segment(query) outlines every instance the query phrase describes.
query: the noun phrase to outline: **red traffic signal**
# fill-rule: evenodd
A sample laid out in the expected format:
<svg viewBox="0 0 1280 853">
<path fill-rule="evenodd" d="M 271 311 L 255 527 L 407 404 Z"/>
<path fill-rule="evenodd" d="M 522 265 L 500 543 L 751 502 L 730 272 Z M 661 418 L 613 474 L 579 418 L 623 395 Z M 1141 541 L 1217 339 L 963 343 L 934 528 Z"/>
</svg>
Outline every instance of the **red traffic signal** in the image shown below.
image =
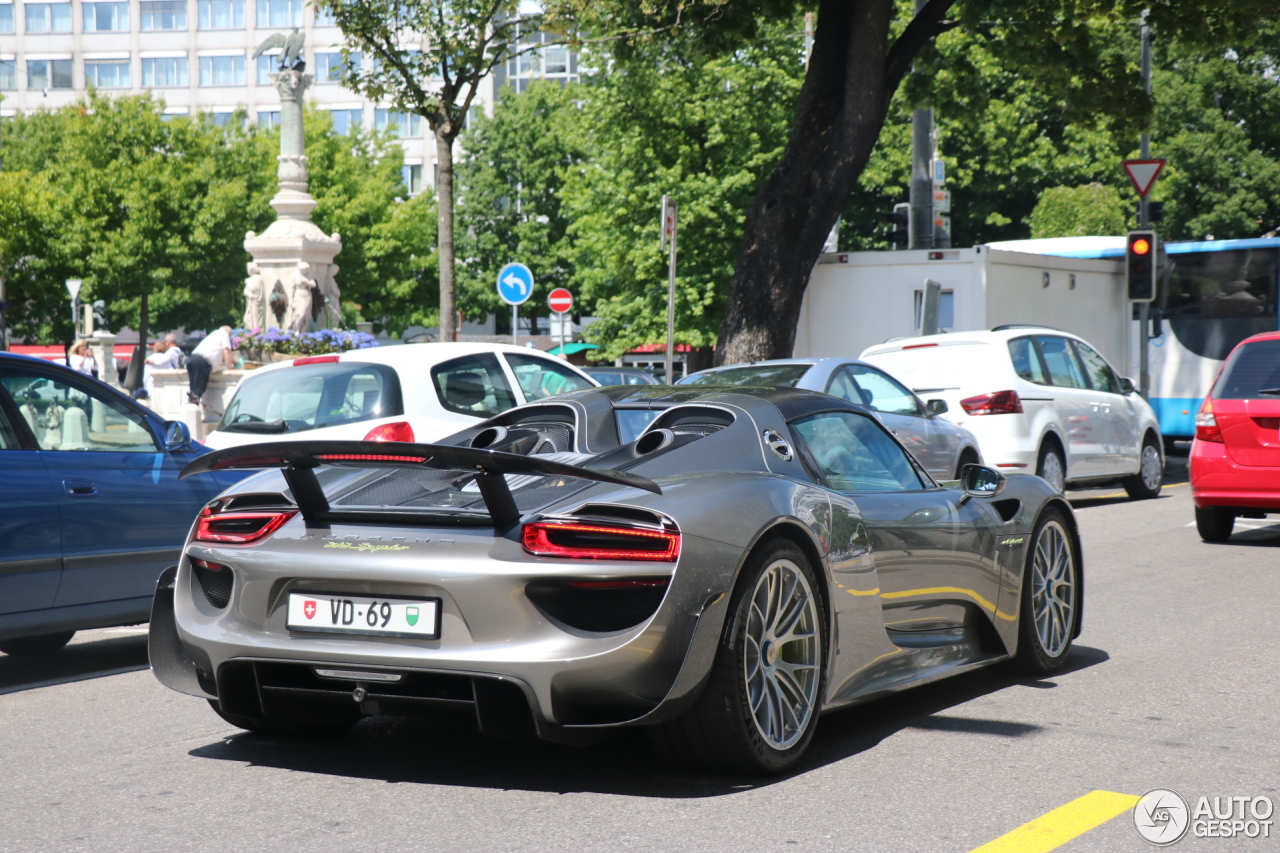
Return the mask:
<svg viewBox="0 0 1280 853">
<path fill-rule="evenodd" d="M 1157 237 L 1153 231 L 1138 231 L 1129 233 L 1127 241 L 1126 262 L 1127 299 L 1134 302 L 1152 301 L 1156 294 L 1156 271 L 1155 252 Z"/>
</svg>

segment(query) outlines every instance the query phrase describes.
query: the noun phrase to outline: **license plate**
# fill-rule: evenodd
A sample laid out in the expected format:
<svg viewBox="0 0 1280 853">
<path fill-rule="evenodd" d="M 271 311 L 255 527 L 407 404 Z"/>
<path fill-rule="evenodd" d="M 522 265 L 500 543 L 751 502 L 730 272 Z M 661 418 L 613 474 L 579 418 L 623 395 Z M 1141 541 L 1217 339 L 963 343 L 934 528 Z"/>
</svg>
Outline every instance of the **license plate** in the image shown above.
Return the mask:
<svg viewBox="0 0 1280 853">
<path fill-rule="evenodd" d="M 435 639 L 439 636 L 440 600 L 435 598 L 416 599 L 350 596 L 314 593 L 289 593 L 286 625 L 290 630 Z"/>
</svg>

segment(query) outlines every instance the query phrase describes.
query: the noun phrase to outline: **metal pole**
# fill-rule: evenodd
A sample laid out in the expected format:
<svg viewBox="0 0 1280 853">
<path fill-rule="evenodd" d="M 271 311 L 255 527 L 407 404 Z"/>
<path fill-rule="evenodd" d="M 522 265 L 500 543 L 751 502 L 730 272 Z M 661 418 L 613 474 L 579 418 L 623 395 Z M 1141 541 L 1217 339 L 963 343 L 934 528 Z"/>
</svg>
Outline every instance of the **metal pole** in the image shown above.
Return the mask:
<svg viewBox="0 0 1280 853">
<path fill-rule="evenodd" d="M 909 227 L 909 249 L 928 249 L 933 247 L 932 175 L 929 170 L 933 151 L 933 113 L 931 107 L 912 111 L 912 168 L 909 189 L 910 218 Z M 915 10 L 917 15 L 926 4 L 927 0 L 915 0 Z"/>
<path fill-rule="evenodd" d="M 1140 363 L 1139 368 L 1139 391 L 1144 398 L 1148 398 L 1150 390 L 1149 359 L 1149 343 L 1150 303 L 1145 301 L 1138 304 L 1139 324 Z M 1144 10 L 1141 17 L 1140 39 L 1141 43 L 1141 68 L 1144 90 L 1147 95 L 1151 95 L 1151 31 L 1147 22 L 1148 10 Z M 1140 230 L 1149 228 L 1149 200 L 1145 195 L 1140 198 L 1138 216 L 1138 226 Z M 1140 159 L 1150 159 L 1150 136 L 1145 132 L 1140 135 Z"/>
<path fill-rule="evenodd" d="M 666 385 L 674 384 L 674 324 L 676 272 L 677 262 L 677 228 L 673 227 L 670 239 L 668 301 L 667 312 L 667 333 L 665 366 L 666 370 Z"/>
<path fill-rule="evenodd" d="M 512 306 L 512 344 L 518 346 L 518 305 L 514 304 Z"/>
</svg>

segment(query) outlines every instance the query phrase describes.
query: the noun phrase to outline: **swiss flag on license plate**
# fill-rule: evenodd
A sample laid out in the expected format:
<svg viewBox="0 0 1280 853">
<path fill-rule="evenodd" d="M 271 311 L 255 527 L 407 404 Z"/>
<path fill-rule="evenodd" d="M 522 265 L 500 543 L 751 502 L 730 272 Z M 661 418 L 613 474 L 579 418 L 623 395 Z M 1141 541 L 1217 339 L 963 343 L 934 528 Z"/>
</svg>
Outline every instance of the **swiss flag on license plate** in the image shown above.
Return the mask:
<svg viewBox="0 0 1280 853">
<path fill-rule="evenodd" d="M 305 616 L 308 620 L 313 619 L 316 613 L 316 609 L 317 605 L 315 600 L 305 600 L 303 607 L 303 611 Z"/>
</svg>

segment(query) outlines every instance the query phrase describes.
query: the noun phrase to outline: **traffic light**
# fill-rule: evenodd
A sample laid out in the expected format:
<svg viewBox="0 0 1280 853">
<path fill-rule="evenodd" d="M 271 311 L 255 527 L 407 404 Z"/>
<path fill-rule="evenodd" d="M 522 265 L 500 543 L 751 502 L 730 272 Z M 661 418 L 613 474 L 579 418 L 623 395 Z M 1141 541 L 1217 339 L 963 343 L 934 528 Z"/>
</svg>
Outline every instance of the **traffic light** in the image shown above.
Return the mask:
<svg viewBox="0 0 1280 853">
<path fill-rule="evenodd" d="M 899 203 L 894 206 L 892 213 L 888 216 L 888 221 L 898 227 L 889 233 L 889 238 L 895 249 L 907 249 L 910 244 L 910 203 Z"/>
<path fill-rule="evenodd" d="M 1154 231 L 1134 231 L 1128 233 L 1126 256 L 1126 275 L 1128 300 L 1136 302 L 1150 302 L 1156 297 L 1156 270 L 1157 238 Z"/>
</svg>

